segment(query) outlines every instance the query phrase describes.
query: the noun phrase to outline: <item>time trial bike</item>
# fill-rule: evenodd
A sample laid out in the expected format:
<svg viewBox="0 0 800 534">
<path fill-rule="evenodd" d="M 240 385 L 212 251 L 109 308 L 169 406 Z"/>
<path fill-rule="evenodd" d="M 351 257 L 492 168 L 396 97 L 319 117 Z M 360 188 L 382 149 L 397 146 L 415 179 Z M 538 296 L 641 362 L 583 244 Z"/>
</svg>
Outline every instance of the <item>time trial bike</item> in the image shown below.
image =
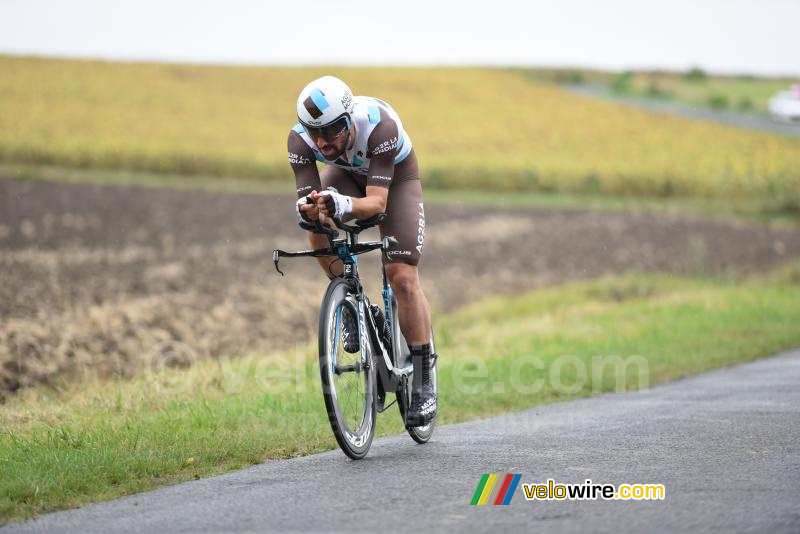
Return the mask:
<svg viewBox="0 0 800 534">
<path fill-rule="evenodd" d="M 343 452 L 352 459 L 362 459 L 367 453 L 374 437 L 377 413 L 385 412 L 396 401 L 407 432 L 418 444 L 429 441 L 434 431 L 435 419 L 423 427 L 408 426 L 407 409 L 411 403 L 413 368 L 410 352 L 399 326 L 396 299 L 388 282 L 385 266 L 382 261 L 383 284 L 382 289 L 383 310 L 371 304 L 360 281 L 357 260 L 359 255 L 375 250 L 381 250 L 386 261 L 392 261 L 386 253 L 397 241 L 394 237 L 384 236 L 382 240 L 359 243 L 358 236 L 363 231 L 379 224 L 387 217 L 384 212 L 370 218 L 349 224 L 334 219 L 336 228 L 316 220 L 313 224 L 301 222 L 301 228 L 327 236 L 329 246 L 318 250 L 288 251 L 277 249 L 272 252 L 276 271 L 283 275 L 278 263 L 281 257 L 335 257 L 342 262 L 342 275 L 331 278 L 321 304 L 319 319 L 319 357 L 322 391 L 332 431 Z M 352 353 L 345 351 L 342 330 L 344 313 L 351 313 L 357 326 L 358 350 Z M 430 375 L 438 395 L 437 367 L 434 361 Z M 395 401 L 386 404 L 386 393 L 395 394 Z M 432 354 L 436 353 L 431 331 Z M 339 229 L 347 235 L 339 238 Z"/>
</svg>

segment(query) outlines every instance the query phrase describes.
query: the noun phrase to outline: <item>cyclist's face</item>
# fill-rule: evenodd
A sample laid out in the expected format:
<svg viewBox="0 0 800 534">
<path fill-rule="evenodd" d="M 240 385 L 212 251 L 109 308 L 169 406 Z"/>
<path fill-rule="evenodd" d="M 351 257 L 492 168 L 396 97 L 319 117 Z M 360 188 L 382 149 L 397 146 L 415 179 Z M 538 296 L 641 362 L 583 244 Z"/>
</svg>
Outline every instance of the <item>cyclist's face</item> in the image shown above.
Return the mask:
<svg viewBox="0 0 800 534">
<path fill-rule="evenodd" d="M 317 147 L 326 159 L 331 159 L 339 155 L 344 152 L 348 138 L 349 140 L 347 125 L 346 121 L 343 119 L 332 125 L 321 129 L 306 129 Z"/>
</svg>

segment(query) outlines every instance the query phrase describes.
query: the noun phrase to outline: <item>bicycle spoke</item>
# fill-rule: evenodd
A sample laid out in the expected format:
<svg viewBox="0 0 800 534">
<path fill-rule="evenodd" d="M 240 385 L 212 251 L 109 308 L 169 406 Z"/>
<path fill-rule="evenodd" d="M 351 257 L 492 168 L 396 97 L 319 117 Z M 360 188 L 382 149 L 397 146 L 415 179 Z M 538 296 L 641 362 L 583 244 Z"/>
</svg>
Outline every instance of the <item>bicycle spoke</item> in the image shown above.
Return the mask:
<svg viewBox="0 0 800 534">
<path fill-rule="evenodd" d="M 333 371 L 335 389 L 344 420 L 351 431 L 358 432 L 363 422 L 363 415 L 366 399 L 364 390 L 366 386 L 364 376 L 365 368 L 356 366 L 363 365 L 363 359 L 360 353 L 352 354 L 344 352 L 342 344 L 337 342 L 340 338 L 342 323 L 340 319 L 342 311 L 341 306 L 337 309 L 337 319 L 334 330 L 336 339 L 333 344 L 333 349 L 331 355 L 331 361 L 337 361 L 337 367 Z M 339 370 L 347 367 L 354 369 L 343 372 Z"/>
<path fill-rule="evenodd" d="M 374 405 L 369 401 L 375 384 L 374 369 L 365 366 L 367 346 L 358 345 L 358 350 L 354 353 L 345 352 L 345 332 L 349 335 L 354 333 L 344 329 L 344 322 L 351 323 L 354 317 L 358 326 L 360 320 L 357 299 L 348 293 L 349 289 L 344 281 L 337 279 L 330 284 L 323 303 L 328 312 L 320 321 L 320 356 L 324 383 L 328 386 L 323 392 L 333 431 L 340 446 L 347 455 L 354 459 L 362 458 L 368 449 L 374 434 Z M 347 341 L 357 341 L 351 338 Z"/>
</svg>

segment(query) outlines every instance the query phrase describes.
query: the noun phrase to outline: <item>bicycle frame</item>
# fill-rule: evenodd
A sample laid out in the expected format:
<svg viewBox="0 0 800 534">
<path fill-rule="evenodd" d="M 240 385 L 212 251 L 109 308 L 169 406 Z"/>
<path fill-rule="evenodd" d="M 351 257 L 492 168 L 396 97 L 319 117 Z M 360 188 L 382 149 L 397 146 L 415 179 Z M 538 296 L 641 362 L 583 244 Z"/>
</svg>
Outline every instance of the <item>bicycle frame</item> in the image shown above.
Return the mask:
<svg viewBox="0 0 800 534">
<path fill-rule="evenodd" d="M 405 345 L 397 320 L 397 303 L 389 284 L 384 263 L 382 267 L 382 295 L 385 319 L 391 328 L 391 347 L 386 347 L 378 333 L 378 329 L 369 310 L 370 302 L 363 289 L 358 272 L 357 256 L 366 252 L 380 248 L 384 253 L 396 240 L 388 235 L 381 241 L 358 243 L 358 233 L 367 227 L 353 227 L 337 221 L 337 226 L 349 233 L 349 239 L 337 239 L 338 231 L 317 221 L 315 226 L 301 224 L 302 228 L 326 235 L 329 241 L 329 247 L 323 249 L 289 252 L 278 249 L 273 251 L 273 260 L 277 271 L 284 276 L 279 267 L 279 257 L 338 257 L 343 263 L 343 278 L 348 284 L 350 293 L 356 300 L 359 319 L 359 341 L 363 349 L 367 342 L 378 368 L 378 381 L 386 392 L 395 392 L 399 389 L 402 378 L 411 375 L 413 368 L 410 359 L 403 349 Z M 335 373 L 359 371 L 355 368 L 340 369 L 334 368 Z M 364 365 L 370 364 L 365 360 Z"/>
</svg>

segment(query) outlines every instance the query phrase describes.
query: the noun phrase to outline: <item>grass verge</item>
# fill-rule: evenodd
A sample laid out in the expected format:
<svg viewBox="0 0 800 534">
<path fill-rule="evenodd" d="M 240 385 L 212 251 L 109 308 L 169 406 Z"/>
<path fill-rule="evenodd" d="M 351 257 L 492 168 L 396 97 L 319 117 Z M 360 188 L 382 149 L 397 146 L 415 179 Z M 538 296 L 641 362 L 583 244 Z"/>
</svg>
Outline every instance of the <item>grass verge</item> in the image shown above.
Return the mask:
<svg viewBox="0 0 800 534">
<path fill-rule="evenodd" d="M 709 74 L 696 67 L 683 72 L 665 71 L 633 71 L 617 72 L 576 69 L 512 69 L 510 70 L 533 80 L 553 82 L 560 84 L 581 84 L 586 83 L 606 86 L 618 93 L 634 96 L 674 100 L 692 106 L 707 107 L 713 109 L 728 109 L 736 112 L 767 115 L 769 99 L 779 91 L 783 91 L 800 81 L 796 78 L 757 77 L 748 75 L 727 75 Z"/>
<path fill-rule="evenodd" d="M 771 354 L 800 344 L 800 268 L 797 264 L 739 283 L 649 275 L 628 275 L 560 286 L 511 298 L 489 298 L 436 321 L 440 356 L 441 425 L 619 389 L 637 389 L 646 371 L 649 385 Z M 263 360 L 250 356 L 199 362 L 193 387 L 177 395 L 159 394 L 143 376 L 128 381 L 88 378 L 81 383 L 23 391 L 0 407 L 0 521 L 10 522 L 55 509 L 67 508 L 227 471 L 271 459 L 286 458 L 335 448 L 318 387 L 318 371 L 314 365 L 313 345 L 300 354 L 300 364 L 289 366 L 290 354 Z M 619 384 L 611 367 L 602 367 L 593 357 L 642 356 L 647 368 L 630 364 Z M 392 408 L 379 418 L 378 435 L 402 432 L 398 413 Z M 525 364 L 531 356 L 540 359 L 544 371 Z M 543 384 L 537 391 L 523 391 L 541 377 Z M 557 382 L 569 388 L 579 381 L 583 386 L 568 394 Z M 553 370 L 566 354 L 572 362 Z"/>
<path fill-rule="evenodd" d="M 597 210 L 606 211 L 645 211 L 661 213 L 728 217 L 732 216 L 774 222 L 794 224 L 800 222 L 800 211 L 777 201 L 758 198 L 714 199 L 687 197 L 669 197 L 615 196 L 592 194 L 576 194 L 553 192 L 519 191 L 515 192 L 460 189 L 442 189 L 433 187 L 423 179 L 424 195 L 426 203 L 445 205 L 463 205 L 487 207 L 507 207 Z M 74 169 L 59 167 L 23 164 L 0 164 L 0 177 L 24 180 L 37 180 L 70 183 L 79 183 L 125 187 L 149 187 L 185 190 L 200 190 L 233 193 L 294 195 L 294 180 L 289 176 L 283 181 L 269 181 L 250 178 L 222 177 L 207 175 L 177 175 L 118 170 Z"/>
</svg>

